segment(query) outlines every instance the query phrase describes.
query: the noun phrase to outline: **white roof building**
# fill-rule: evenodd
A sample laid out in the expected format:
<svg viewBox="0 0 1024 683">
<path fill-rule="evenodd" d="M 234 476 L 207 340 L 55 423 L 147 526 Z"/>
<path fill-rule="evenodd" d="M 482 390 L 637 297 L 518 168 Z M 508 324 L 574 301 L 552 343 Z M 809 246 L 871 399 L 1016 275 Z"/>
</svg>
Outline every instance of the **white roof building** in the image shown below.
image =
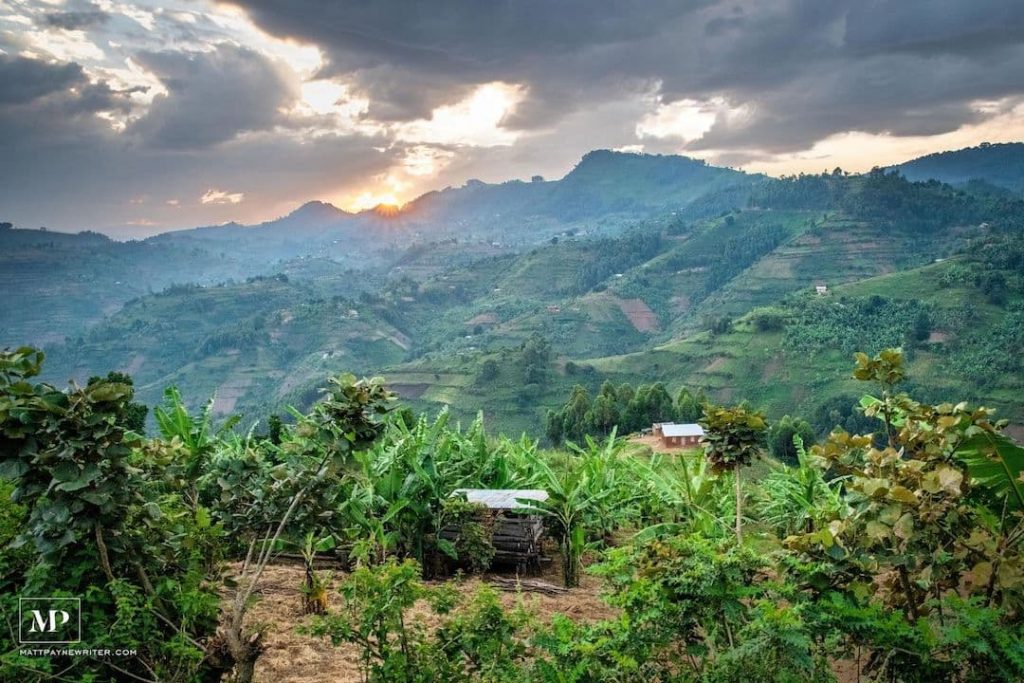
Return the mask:
<svg viewBox="0 0 1024 683">
<path fill-rule="evenodd" d="M 699 437 L 704 435 L 704 431 L 699 424 L 691 423 L 683 424 L 667 423 L 662 425 L 662 434 L 666 437 Z"/>
<path fill-rule="evenodd" d="M 549 495 L 547 491 L 540 489 L 471 489 L 462 488 L 454 490 L 452 495 L 463 495 L 468 502 L 482 505 L 493 510 L 529 509 L 527 505 L 522 504 L 520 500 L 544 501 L 548 499 Z"/>
</svg>

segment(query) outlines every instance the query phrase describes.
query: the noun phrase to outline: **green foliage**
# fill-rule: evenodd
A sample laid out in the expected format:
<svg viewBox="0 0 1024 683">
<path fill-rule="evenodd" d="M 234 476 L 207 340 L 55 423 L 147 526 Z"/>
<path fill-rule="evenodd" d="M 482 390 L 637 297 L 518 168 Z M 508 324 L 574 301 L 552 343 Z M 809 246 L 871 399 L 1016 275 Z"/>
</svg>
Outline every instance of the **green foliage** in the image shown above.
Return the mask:
<svg viewBox="0 0 1024 683">
<path fill-rule="evenodd" d="M 445 589 L 430 589 L 419 580 L 420 569 L 412 560 L 400 564 L 390 560 L 381 566 L 358 568 L 341 587 L 343 602 L 340 611 L 322 618 L 310 629 L 313 634 L 329 638 L 334 645 L 353 643 L 361 649 L 361 662 L 367 680 L 376 683 L 393 683 L 445 681 L 504 681 L 523 680 L 518 671 L 526 649 L 517 632 L 522 618 L 504 611 L 492 590 L 480 590 L 467 604 L 456 608 Z M 426 600 L 443 622 L 429 634 L 422 624 L 411 619 L 410 610 L 419 600 Z"/>
<path fill-rule="evenodd" d="M 204 644 L 214 635 L 219 599 L 210 575 L 218 558 L 212 548 L 219 531 L 211 527 L 208 516 L 192 514 L 172 479 L 162 478 L 161 463 L 137 457 L 145 444 L 127 427 L 133 416 L 131 385 L 98 379 L 83 387 L 73 385 L 63 392 L 45 384 L 31 384 L 29 380 L 38 373 L 44 356 L 31 348 L 0 354 L 0 469 L 15 484 L 11 498 L 27 515 L 10 547 L 33 549 L 3 557 L 4 587 L 19 595 L 68 595 L 81 598 L 83 617 L 83 647 L 138 647 L 139 655 L 121 663 L 122 669 L 135 676 L 153 675 L 170 680 L 198 680 L 222 670 L 215 653 Z M 73 664 L 82 677 L 116 675 L 102 660 L 76 659 Z M 4 676 L 22 678 L 24 663 L 5 655 L 0 664 Z M 20 565 L 29 567 L 19 577 L 6 573 Z M 62 666 L 59 659 L 45 666 Z"/>
<path fill-rule="evenodd" d="M 704 416 L 700 423 L 704 430 L 703 442 L 706 456 L 714 472 L 732 471 L 751 464 L 754 459 L 760 457 L 764 443 L 768 424 L 763 414 L 742 405 L 727 407 L 708 405 L 704 407 Z"/>
<path fill-rule="evenodd" d="M 149 409 L 146 405 L 133 401 L 127 405 L 125 410 L 126 414 L 125 424 L 128 429 L 139 434 L 144 434 L 147 414 Z M 111 383 L 125 384 L 134 388 L 134 384 L 133 380 L 129 375 L 119 372 L 109 372 L 105 378 L 97 377 L 90 377 L 87 384 L 93 384 L 104 381 Z"/>
<path fill-rule="evenodd" d="M 815 439 L 815 432 L 809 423 L 800 418 L 787 415 L 772 424 L 767 438 L 771 455 L 777 459 L 788 465 L 798 465 L 798 450 L 794 438 L 799 438 L 804 444 L 813 443 Z"/>
<path fill-rule="evenodd" d="M 762 333 L 779 331 L 785 328 L 787 321 L 787 316 L 786 312 L 775 308 L 762 307 L 754 310 L 750 313 L 750 319 L 757 331 Z"/>
<path fill-rule="evenodd" d="M 129 427 L 132 386 L 103 379 L 62 391 L 36 382 L 43 354 L 27 348 L 0 354 L 0 485 L 0 569 L 0 609 L 11 610 L 18 593 L 82 596 L 87 646 L 138 646 L 140 655 L 114 668 L 95 660 L 28 662 L 5 640 L 0 673 L 7 680 L 42 680 L 73 663 L 84 680 L 132 677 L 187 681 L 249 678 L 263 645 L 244 617 L 269 557 L 283 547 L 298 547 L 305 560 L 304 608 L 318 614 L 312 632 L 359 648 L 364 674 L 373 681 L 622 681 L 827 683 L 836 658 L 849 659 L 876 681 L 1016 681 L 1024 674 L 1024 495 L 1020 486 L 1024 455 L 986 408 L 918 402 L 896 388 L 906 386 L 907 360 L 897 349 L 855 356 L 854 377 L 879 389 L 859 402 L 859 415 L 881 426 L 869 437 L 836 430 L 822 444 L 805 451 L 808 423 L 786 417 L 769 430 L 763 414 L 743 404 L 729 408 L 704 404 L 687 389 L 673 403 L 664 387 L 603 384 L 593 400 L 581 385 L 566 416 L 582 419 L 582 444 L 544 453 L 529 439 L 488 438 L 481 416 L 464 429 L 443 412 L 434 420 L 393 409 L 393 397 L 380 380 L 332 379 L 321 400 L 273 439 L 216 428 L 211 409 L 191 411 L 173 389 L 155 413 L 160 437 L 145 441 Z M 560 550 L 566 586 L 578 586 L 586 555 L 619 615 L 590 625 L 556 616 L 547 627 L 504 607 L 493 590 L 460 601 L 451 586 L 428 587 L 422 580 L 454 566 L 483 571 L 494 558 L 487 515 L 452 493 L 458 488 L 544 488 L 548 500 L 522 503 L 545 518 Z M 699 412 L 706 431 L 705 454 L 657 455 L 628 449 L 615 435 L 627 412 L 640 405 L 681 418 Z M 327 603 L 327 577 L 313 571 L 314 558 L 343 544 L 356 563 L 334 612 Z M 796 465 L 773 465 L 755 482 L 739 475 L 765 445 L 766 436 L 791 443 Z M 224 559 L 240 560 L 235 594 L 224 601 Z M 742 543 L 743 500 L 749 498 L 751 541 Z M 608 438 L 596 441 L 585 429 L 609 429 Z M 419 618 L 429 606 L 431 628 Z"/>
<path fill-rule="evenodd" d="M 547 516 L 561 552 L 563 580 L 566 587 L 579 586 L 582 555 L 588 546 L 588 535 L 600 537 L 610 532 L 633 514 L 630 504 L 636 496 L 628 475 L 634 471 L 622 456 L 622 443 L 616 440 L 614 430 L 602 447 L 587 436 L 586 448 L 573 447 L 573 455 L 558 469 L 543 460 L 536 460 L 536 475 L 531 481 L 548 492 L 549 496 L 545 501 L 531 502 L 527 507 Z"/>
<path fill-rule="evenodd" d="M 873 353 L 887 347 L 895 347 L 927 339 L 932 323 L 932 308 L 917 301 L 901 301 L 873 295 L 865 298 L 844 298 L 837 302 L 829 298 L 818 297 L 801 300 L 796 303 L 794 320 L 786 329 L 786 346 L 797 353 L 818 353 L 837 348 L 847 355 L 859 349 L 867 349 Z"/>
<path fill-rule="evenodd" d="M 805 451 L 803 439 L 798 435 L 793 435 L 796 466 L 784 464 L 773 470 L 759 481 L 756 496 L 757 515 L 760 521 L 768 525 L 779 538 L 785 538 L 793 534 L 814 532 L 840 516 L 846 507 L 841 492 L 841 480 L 827 480 L 825 463 L 819 458 Z"/>
<path fill-rule="evenodd" d="M 653 423 L 679 420 L 694 421 L 702 414 L 702 405 L 705 399 L 703 392 L 693 395 L 684 387 L 674 402 L 663 383 L 658 382 L 651 385 L 642 384 L 635 389 L 626 382 L 617 387 L 607 380 L 601 386 L 597 395 L 592 399 L 586 388 L 581 385 L 574 386 L 568 400 L 560 409 L 549 412 L 546 418 L 546 433 L 551 442 L 557 444 L 565 442 L 581 443 L 585 437 L 604 437 L 615 431 L 630 433 L 649 428 Z"/>
<path fill-rule="evenodd" d="M 496 443 L 488 441 L 480 415 L 466 430 L 449 425 L 449 414 L 443 410 L 433 422 L 421 417 L 410 425 L 399 419 L 390 420 L 382 437 L 372 450 L 357 455 L 357 467 L 349 471 L 342 485 L 342 500 L 338 509 L 343 536 L 353 543 L 353 556 L 362 563 L 376 563 L 391 555 L 414 558 L 431 574 L 441 573 L 444 555 L 467 565 L 482 568 L 489 552 L 486 529 L 467 524 L 472 511 L 450 498 L 457 488 L 505 488 L 522 486 L 534 473 L 536 444 L 525 438 L 518 441 L 503 439 Z M 462 524 L 461 551 L 459 541 L 453 545 L 438 538 L 447 523 Z"/>
<path fill-rule="evenodd" d="M 437 539 L 440 548 L 471 571 L 482 572 L 489 569 L 496 553 L 492 543 L 492 531 L 487 509 L 477 504 L 468 502 L 460 498 L 452 497 L 441 501 L 440 531 L 451 529 L 456 533 L 454 540 Z"/>
<path fill-rule="evenodd" d="M 912 643 L 904 652 L 871 662 L 871 667 L 891 676 L 894 669 L 905 680 L 931 680 L 949 678 L 973 656 L 985 661 L 992 651 L 984 638 L 968 646 L 957 621 L 991 624 L 997 633 L 1020 621 L 1024 575 L 1020 549 L 1021 517 L 1010 513 L 1013 488 L 1006 480 L 1020 465 L 1021 453 L 998 433 L 1003 424 L 993 421 L 988 410 L 960 404 L 926 405 L 892 389 L 903 379 L 901 354 L 890 349 L 873 358 L 858 353 L 855 376 L 882 385 L 882 398 L 864 397 L 864 414 L 882 420 L 887 438 L 878 446 L 869 438 L 835 431 L 826 443 L 814 449 L 834 470 L 844 474 L 847 510 L 823 528 L 786 540 L 789 547 L 833 566 L 830 571 L 817 577 L 845 596 L 834 604 L 852 604 L 875 610 L 854 638 L 873 647 L 894 647 L 896 641 Z M 1012 668 L 991 667 L 992 660 L 970 664 L 969 678 L 990 670 L 994 680 L 1012 680 Z M 1020 647 L 1020 638 L 1009 638 L 999 647 L 1011 653 Z M 909 638 L 878 630 L 884 620 L 887 629 L 904 630 Z M 963 599 L 973 600 L 979 611 L 964 604 Z"/>
</svg>

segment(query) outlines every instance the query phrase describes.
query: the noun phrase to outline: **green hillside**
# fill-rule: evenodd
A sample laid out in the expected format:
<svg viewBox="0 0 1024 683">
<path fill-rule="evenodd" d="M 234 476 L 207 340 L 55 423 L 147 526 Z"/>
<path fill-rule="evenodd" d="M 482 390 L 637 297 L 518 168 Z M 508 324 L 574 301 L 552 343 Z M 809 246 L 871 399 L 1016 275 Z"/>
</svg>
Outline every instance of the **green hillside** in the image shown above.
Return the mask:
<svg viewBox="0 0 1024 683">
<path fill-rule="evenodd" d="M 218 411 L 264 416 L 289 404 L 308 405 L 323 374 L 344 369 L 359 374 L 383 374 L 414 407 L 435 410 L 449 404 L 457 418 L 469 419 L 481 409 L 499 429 L 538 432 L 547 410 L 562 404 L 576 383 L 595 391 L 604 379 L 637 384 L 663 380 L 674 394 L 680 387 L 702 388 L 719 401 L 751 400 L 775 414 L 796 413 L 808 416 L 828 405 L 850 404 L 854 389 L 846 378 L 851 353 L 901 345 L 907 349 L 913 379 L 924 393 L 949 387 L 955 395 L 986 400 L 1021 420 L 1014 396 L 1022 370 L 1006 359 L 993 339 L 1019 339 L 1020 261 L 1013 261 L 1022 212 L 1019 200 L 875 172 L 862 176 L 836 174 L 756 181 L 749 189 L 738 205 L 710 216 L 672 210 L 604 236 L 568 227 L 528 248 L 514 249 L 456 237 L 380 249 L 392 269 L 363 268 L 325 256 L 295 258 L 273 265 L 278 274 L 213 287 L 183 286 L 137 298 L 96 326 L 50 348 L 49 379 L 61 381 L 118 369 L 134 375 L 143 401 L 154 402 L 165 385 L 176 384 L 195 401 L 216 394 Z M 826 286 L 828 294 L 817 296 L 814 285 Z"/>
<path fill-rule="evenodd" d="M 151 404 L 159 400 L 165 386 L 175 385 L 195 393 L 198 399 L 215 396 L 215 412 L 222 414 L 244 408 L 249 414 L 264 414 L 289 403 L 307 404 L 317 397 L 309 388 L 322 380 L 324 373 L 342 367 L 366 371 L 403 359 L 410 341 L 367 309 L 344 297 L 322 298 L 308 287 L 279 276 L 225 286 L 176 286 L 161 294 L 135 299 L 108 320 L 68 344 L 54 347 L 48 352 L 48 377 L 57 383 L 73 378 L 81 383 L 101 367 L 115 368 L 133 375 L 140 399 Z"/>
<path fill-rule="evenodd" d="M 996 144 L 984 143 L 979 146 L 932 154 L 915 159 L 894 167 L 910 180 L 934 180 L 957 185 L 982 182 L 1020 194 L 1024 192 L 1024 143 L 1006 143 Z"/>
</svg>

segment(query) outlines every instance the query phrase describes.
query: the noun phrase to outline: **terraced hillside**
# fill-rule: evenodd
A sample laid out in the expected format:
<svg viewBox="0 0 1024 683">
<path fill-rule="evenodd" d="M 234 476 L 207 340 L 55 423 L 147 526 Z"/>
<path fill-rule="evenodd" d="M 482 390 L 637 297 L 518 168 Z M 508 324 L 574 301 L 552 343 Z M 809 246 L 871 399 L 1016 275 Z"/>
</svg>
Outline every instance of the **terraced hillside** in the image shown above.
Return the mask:
<svg viewBox="0 0 1024 683">
<path fill-rule="evenodd" d="M 255 278 L 246 283 L 214 287 L 184 286 L 129 302 L 123 310 L 70 344 L 53 347 L 48 354 L 48 378 L 59 383 L 71 378 L 81 382 L 104 367 L 130 372 L 143 402 L 156 403 L 166 386 L 176 385 L 201 397 L 215 397 L 215 409 L 222 414 L 244 408 L 248 412 L 264 413 L 289 403 L 304 404 L 315 398 L 315 384 L 332 371 L 342 367 L 367 371 L 403 359 L 411 343 L 406 336 L 357 303 L 341 297 L 323 299 L 306 286 L 278 278 Z"/>
<path fill-rule="evenodd" d="M 1012 395 L 1023 372 L 993 346 L 993 339 L 1017 339 L 1021 263 L 992 259 L 991 254 L 1016 254 L 1022 202 L 931 183 L 914 184 L 892 175 L 829 175 L 758 181 L 742 205 L 703 219 L 688 211 L 672 211 L 625 227 L 614 237 L 568 228 L 526 249 L 457 238 L 387 247 L 379 253 L 397 267 L 390 272 L 360 270 L 325 256 L 295 258 L 277 265 L 281 275 L 214 287 L 187 286 L 139 298 L 86 333 L 51 347 L 50 377 L 59 381 L 121 369 L 135 375 L 143 400 L 154 402 L 165 385 L 176 384 L 190 397 L 216 396 L 217 410 L 259 416 L 311 401 L 323 376 L 338 371 L 384 375 L 414 407 L 435 410 L 449 404 L 460 419 L 482 410 L 500 429 L 537 432 L 547 410 L 562 403 L 575 383 L 594 389 L 605 379 L 703 388 L 719 401 L 752 400 L 776 414 L 814 411 L 830 401 L 850 398 L 845 376 L 852 352 L 904 344 L 923 391 L 955 385 L 957 396 L 975 396 L 1015 413 Z M 816 295 L 814 284 L 827 285 L 827 295 Z M 1001 244 L 991 253 L 977 245 Z"/>
</svg>

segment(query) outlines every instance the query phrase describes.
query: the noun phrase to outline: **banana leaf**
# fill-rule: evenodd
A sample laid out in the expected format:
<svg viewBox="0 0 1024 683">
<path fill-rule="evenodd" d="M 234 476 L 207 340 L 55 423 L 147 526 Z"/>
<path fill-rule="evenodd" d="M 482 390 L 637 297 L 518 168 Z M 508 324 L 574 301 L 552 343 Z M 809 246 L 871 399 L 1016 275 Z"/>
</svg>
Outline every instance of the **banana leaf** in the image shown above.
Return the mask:
<svg viewBox="0 0 1024 683">
<path fill-rule="evenodd" d="M 1024 448 L 1016 444 L 1007 436 L 993 432 L 983 432 L 967 438 L 953 453 L 960 461 L 967 465 L 970 475 L 980 486 L 998 499 L 1001 507 L 1004 503 L 1009 511 L 1024 511 Z"/>
</svg>

